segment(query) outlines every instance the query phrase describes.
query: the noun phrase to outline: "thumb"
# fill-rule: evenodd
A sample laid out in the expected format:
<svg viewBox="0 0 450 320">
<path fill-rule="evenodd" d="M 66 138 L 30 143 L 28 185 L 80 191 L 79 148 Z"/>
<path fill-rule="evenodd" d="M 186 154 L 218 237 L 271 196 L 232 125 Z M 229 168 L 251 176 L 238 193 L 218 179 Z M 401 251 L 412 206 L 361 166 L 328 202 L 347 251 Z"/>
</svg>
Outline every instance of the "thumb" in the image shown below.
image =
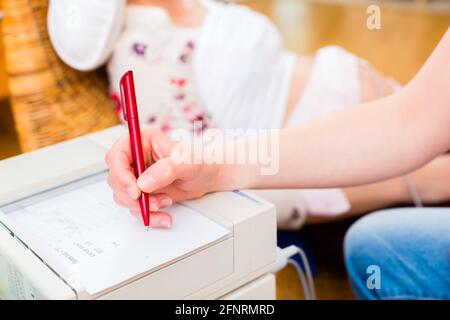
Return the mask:
<svg viewBox="0 0 450 320">
<path fill-rule="evenodd" d="M 178 171 L 177 167 L 170 158 L 164 158 L 157 161 L 152 165 L 138 178 L 137 183 L 138 187 L 144 192 L 149 193 L 159 189 L 161 189 L 173 183 L 176 179 L 181 178 L 177 175 Z"/>
</svg>

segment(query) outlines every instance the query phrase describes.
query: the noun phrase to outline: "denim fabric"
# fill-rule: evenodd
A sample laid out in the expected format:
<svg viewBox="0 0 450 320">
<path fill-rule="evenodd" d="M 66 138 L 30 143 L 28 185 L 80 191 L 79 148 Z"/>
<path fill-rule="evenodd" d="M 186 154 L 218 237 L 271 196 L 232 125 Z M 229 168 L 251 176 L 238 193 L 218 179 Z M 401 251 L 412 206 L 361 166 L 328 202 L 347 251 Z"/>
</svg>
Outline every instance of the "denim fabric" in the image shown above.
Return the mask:
<svg viewBox="0 0 450 320">
<path fill-rule="evenodd" d="M 366 216 L 357 221 L 347 232 L 344 243 L 344 256 L 347 269 L 356 296 L 361 299 L 450 299 L 450 208 L 409 208 L 407 209 L 393 209 L 376 212 Z M 373 280 L 378 277 L 378 282 Z"/>
</svg>

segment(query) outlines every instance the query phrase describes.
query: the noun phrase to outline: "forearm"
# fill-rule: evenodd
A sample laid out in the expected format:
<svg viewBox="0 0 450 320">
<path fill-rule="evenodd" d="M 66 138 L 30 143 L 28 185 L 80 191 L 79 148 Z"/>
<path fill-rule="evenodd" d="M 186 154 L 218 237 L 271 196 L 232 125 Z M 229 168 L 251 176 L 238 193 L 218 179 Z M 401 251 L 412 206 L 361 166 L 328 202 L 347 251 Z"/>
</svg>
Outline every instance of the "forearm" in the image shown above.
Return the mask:
<svg viewBox="0 0 450 320">
<path fill-rule="evenodd" d="M 438 145 L 432 145 L 434 133 L 434 124 L 425 123 L 424 119 L 418 119 L 415 111 L 409 110 L 406 114 L 403 106 L 414 104 L 415 96 L 408 95 L 407 91 L 325 118 L 310 125 L 293 129 L 282 133 L 280 147 L 280 177 L 273 177 L 273 182 L 293 187 L 318 187 L 349 186 L 369 183 L 382 180 L 407 173 L 423 165 L 445 150 L 442 144 Z"/>
<path fill-rule="evenodd" d="M 450 64 L 447 59 L 450 52 L 450 33 L 448 32 L 431 57 L 413 81 L 397 94 L 350 109 L 341 113 L 332 115 L 304 126 L 281 131 L 279 150 L 279 172 L 275 175 L 261 175 L 261 165 L 226 165 L 221 169 L 222 175 L 221 189 L 229 189 L 230 187 L 289 188 L 295 187 L 302 188 L 350 186 L 374 182 L 407 173 L 421 166 L 450 148 L 450 86 Z M 255 142 L 248 139 L 245 143 L 250 144 Z"/>
<path fill-rule="evenodd" d="M 405 154 L 412 154 L 414 147 L 409 133 L 398 129 L 403 127 L 399 109 L 395 106 L 401 96 L 393 96 L 334 115 L 304 126 L 280 131 L 278 154 L 273 155 L 279 159 L 279 169 L 276 175 L 261 175 L 261 165 L 226 165 L 223 170 L 229 172 L 225 177 L 236 177 L 234 181 L 227 181 L 226 184 L 236 184 L 241 187 L 278 188 L 306 188 L 344 186 L 348 186 L 371 182 L 401 174 L 416 167 L 427 160 L 418 161 L 413 157 L 405 157 Z M 256 143 L 249 140 L 247 144 Z"/>
</svg>

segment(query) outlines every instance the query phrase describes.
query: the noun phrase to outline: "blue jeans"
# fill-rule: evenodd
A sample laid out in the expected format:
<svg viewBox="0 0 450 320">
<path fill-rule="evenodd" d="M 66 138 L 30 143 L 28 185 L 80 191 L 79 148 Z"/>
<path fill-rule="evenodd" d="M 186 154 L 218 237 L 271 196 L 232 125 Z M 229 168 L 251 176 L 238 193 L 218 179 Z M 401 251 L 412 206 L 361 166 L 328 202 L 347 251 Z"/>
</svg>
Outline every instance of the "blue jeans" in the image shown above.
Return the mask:
<svg viewBox="0 0 450 320">
<path fill-rule="evenodd" d="M 450 208 L 410 208 L 385 210 L 370 214 L 357 221 L 347 232 L 344 243 L 344 253 L 347 270 L 356 296 L 361 299 L 450 299 Z"/>
</svg>

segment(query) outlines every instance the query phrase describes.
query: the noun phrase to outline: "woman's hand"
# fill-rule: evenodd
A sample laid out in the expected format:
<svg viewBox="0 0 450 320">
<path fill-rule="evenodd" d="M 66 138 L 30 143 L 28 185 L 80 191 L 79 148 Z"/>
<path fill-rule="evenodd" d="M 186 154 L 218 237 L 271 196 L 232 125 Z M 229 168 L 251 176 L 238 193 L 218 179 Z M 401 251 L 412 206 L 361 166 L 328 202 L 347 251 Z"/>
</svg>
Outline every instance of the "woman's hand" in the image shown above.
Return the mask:
<svg viewBox="0 0 450 320">
<path fill-rule="evenodd" d="M 150 193 L 149 198 L 151 214 L 151 227 L 170 227 L 173 218 L 166 212 L 159 212 L 160 209 L 170 206 L 175 201 L 197 198 L 208 192 L 219 189 L 219 166 L 215 165 L 179 163 L 171 156 L 176 144 L 161 132 L 151 129 L 146 129 L 141 132 L 144 155 L 148 169 L 137 180 L 133 173 L 131 149 L 128 136 L 123 137 L 116 142 L 106 155 L 106 162 L 109 168 L 108 183 L 114 192 L 114 201 L 119 205 L 130 209 L 131 213 L 140 219 L 141 215 L 138 200 L 142 192 Z"/>
</svg>

